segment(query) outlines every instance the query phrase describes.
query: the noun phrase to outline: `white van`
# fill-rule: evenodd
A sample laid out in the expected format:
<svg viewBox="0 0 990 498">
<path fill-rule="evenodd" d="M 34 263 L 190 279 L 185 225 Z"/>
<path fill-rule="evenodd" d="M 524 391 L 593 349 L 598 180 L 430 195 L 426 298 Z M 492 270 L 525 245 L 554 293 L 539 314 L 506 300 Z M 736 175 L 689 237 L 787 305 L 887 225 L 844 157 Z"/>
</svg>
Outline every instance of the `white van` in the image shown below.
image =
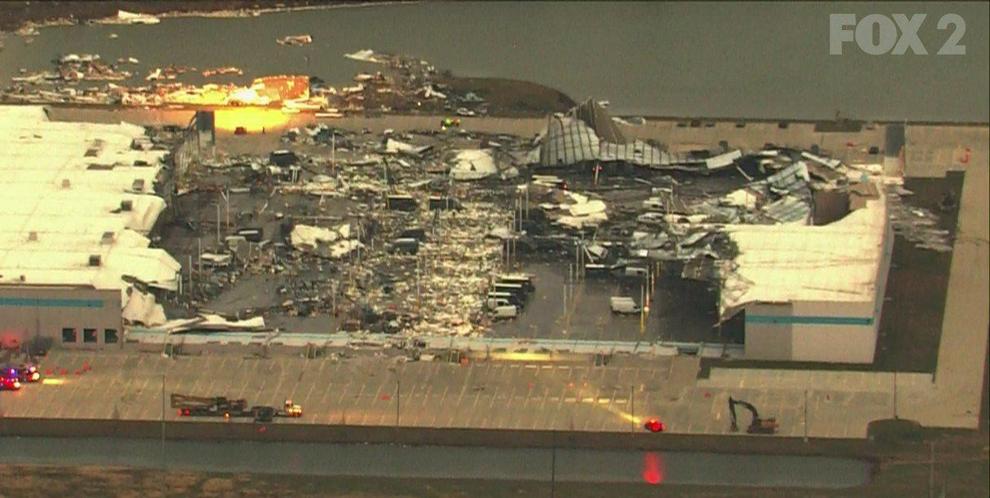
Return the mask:
<svg viewBox="0 0 990 498">
<path fill-rule="evenodd" d="M 495 308 L 492 313 L 493 318 L 497 320 L 504 319 L 511 319 L 516 317 L 518 313 L 517 307 L 512 305 L 506 306 L 499 306 Z"/>
<path fill-rule="evenodd" d="M 490 310 L 494 310 L 499 307 L 506 306 L 514 306 L 508 299 L 502 298 L 498 298 L 490 297 L 486 299 L 485 304 L 486 308 Z"/>
<path fill-rule="evenodd" d="M 640 313 L 640 308 L 631 297 L 610 297 L 610 307 L 612 312 L 619 314 L 633 314 Z"/>
</svg>

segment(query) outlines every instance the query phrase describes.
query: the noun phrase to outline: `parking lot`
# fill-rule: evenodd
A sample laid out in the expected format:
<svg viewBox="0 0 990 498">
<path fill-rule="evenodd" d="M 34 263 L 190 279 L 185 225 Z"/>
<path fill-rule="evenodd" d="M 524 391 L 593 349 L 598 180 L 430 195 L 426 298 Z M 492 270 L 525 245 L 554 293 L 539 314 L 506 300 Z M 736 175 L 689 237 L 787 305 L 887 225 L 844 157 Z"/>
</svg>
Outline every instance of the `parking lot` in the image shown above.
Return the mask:
<svg viewBox="0 0 990 498">
<path fill-rule="evenodd" d="M 279 423 L 480 428 L 497 429 L 547 429 L 618 432 L 643 430 L 640 424 L 654 416 L 666 422 L 668 432 L 690 434 L 730 434 L 727 396 L 751 401 L 764 417 L 777 417 L 781 436 L 803 436 L 807 427 L 809 437 L 865 438 L 867 422 L 892 414 L 892 393 L 889 380 L 863 373 L 834 372 L 829 381 L 812 387 L 797 377 L 808 372 L 781 372 L 769 383 L 764 375 L 716 368 L 709 379 L 697 379 L 697 357 L 636 358 L 615 356 L 607 366 L 595 366 L 589 357 L 573 356 L 561 360 L 475 361 L 463 364 L 443 362 L 400 362 L 363 354 L 344 360 L 277 357 L 266 359 L 226 354 L 171 358 L 123 350 L 115 353 L 52 353 L 42 366 L 49 374 L 48 381 L 1 394 L 0 409 L 5 417 L 148 420 L 192 421 L 161 402 L 173 393 L 244 398 L 251 405 L 279 406 L 287 398 L 305 407 L 301 419 L 281 419 Z M 749 414 L 739 410 L 740 427 L 748 425 Z M 807 391 L 807 426 L 804 418 Z"/>
</svg>

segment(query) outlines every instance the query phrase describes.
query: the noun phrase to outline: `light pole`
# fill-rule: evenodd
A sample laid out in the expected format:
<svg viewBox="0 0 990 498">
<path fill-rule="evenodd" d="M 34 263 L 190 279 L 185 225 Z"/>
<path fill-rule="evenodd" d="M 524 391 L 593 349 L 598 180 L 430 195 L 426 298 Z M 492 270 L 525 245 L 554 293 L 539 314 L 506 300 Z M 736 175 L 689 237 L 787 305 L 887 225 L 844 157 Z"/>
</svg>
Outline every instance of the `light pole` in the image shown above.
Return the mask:
<svg viewBox="0 0 990 498">
<path fill-rule="evenodd" d="M 645 280 L 639 283 L 639 335 L 642 336 L 646 333 L 646 311 L 647 307 L 646 300 L 646 282 Z"/>
<path fill-rule="evenodd" d="M 400 418 L 401 394 L 401 382 L 397 372 L 396 373 L 396 403 L 395 426 L 397 427 L 399 426 Z"/>
<path fill-rule="evenodd" d="M 633 385 L 630 385 L 630 432 L 635 433 L 636 424 L 635 411 L 635 403 L 634 399 L 635 393 Z"/>
<path fill-rule="evenodd" d="M 218 247 L 220 246 L 221 242 L 220 234 L 221 230 L 221 206 L 219 202 L 216 205 L 217 217 L 216 234 Z"/>
<path fill-rule="evenodd" d="M 555 498 L 555 480 L 556 458 L 556 426 L 554 425 L 552 432 L 552 448 L 551 471 L 551 498 Z"/>
<path fill-rule="evenodd" d="M 935 442 L 933 441 L 929 443 L 930 451 L 930 460 L 929 483 L 929 492 L 928 494 L 929 498 L 934 498 L 934 487 L 935 465 Z"/>
<path fill-rule="evenodd" d="M 166 376 L 163 372 L 162 377 L 161 408 L 161 445 L 160 447 L 161 455 L 163 495 L 166 488 L 166 462 L 165 439 L 166 435 L 165 420 L 165 413 L 166 397 L 165 392 Z"/>
</svg>

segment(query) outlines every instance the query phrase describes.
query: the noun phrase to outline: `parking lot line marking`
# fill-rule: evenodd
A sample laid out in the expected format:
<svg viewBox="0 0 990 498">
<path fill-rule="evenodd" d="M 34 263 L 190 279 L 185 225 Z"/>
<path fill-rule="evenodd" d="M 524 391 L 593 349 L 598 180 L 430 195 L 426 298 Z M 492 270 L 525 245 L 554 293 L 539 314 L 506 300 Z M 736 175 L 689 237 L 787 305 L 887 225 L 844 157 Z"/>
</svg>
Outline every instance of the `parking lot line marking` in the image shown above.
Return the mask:
<svg viewBox="0 0 990 498">
<path fill-rule="evenodd" d="M 436 427 L 439 416 L 443 409 L 446 397 L 449 389 L 449 385 L 446 385 L 441 396 L 439 401 L 433 410 L 434 414 L 433 420 L 431 426 Z"/>
</svg>

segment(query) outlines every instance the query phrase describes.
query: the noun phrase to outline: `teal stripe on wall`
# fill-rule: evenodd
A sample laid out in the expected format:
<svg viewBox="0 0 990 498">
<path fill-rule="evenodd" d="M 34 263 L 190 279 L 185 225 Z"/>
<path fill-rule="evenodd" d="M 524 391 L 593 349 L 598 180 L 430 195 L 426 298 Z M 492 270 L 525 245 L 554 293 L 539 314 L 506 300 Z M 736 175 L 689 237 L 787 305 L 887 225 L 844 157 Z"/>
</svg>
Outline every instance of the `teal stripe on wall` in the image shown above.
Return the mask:
<svg viewBox="0 0 990 498">
<path fill-rule="evenodd" d="M 43 298 L 0 297 L 0 307 L 50 307 L 54 308 L 58 307 L 63 308 L 104 308 L 104 301 L 96 299 L 65 299 Z"/>
<path fill-rule="evenodd" d="M 753 315 L 747 314 L 745 318 L 746 323 L 778 325 L 848 325 L 871 326 L 875 320 L 871 317 L 867 318 L 853 317 L 829 316 L 783 316 L 761 315 Z"/>
</svg>

